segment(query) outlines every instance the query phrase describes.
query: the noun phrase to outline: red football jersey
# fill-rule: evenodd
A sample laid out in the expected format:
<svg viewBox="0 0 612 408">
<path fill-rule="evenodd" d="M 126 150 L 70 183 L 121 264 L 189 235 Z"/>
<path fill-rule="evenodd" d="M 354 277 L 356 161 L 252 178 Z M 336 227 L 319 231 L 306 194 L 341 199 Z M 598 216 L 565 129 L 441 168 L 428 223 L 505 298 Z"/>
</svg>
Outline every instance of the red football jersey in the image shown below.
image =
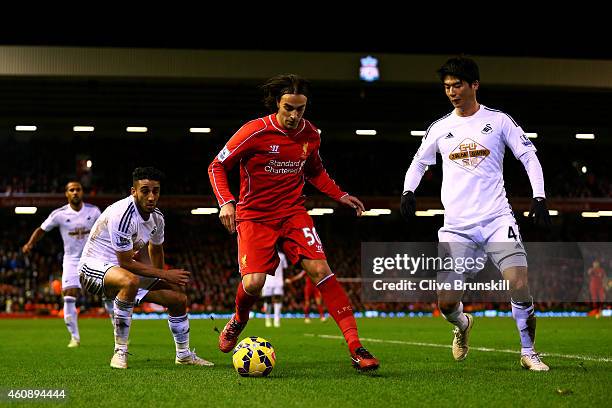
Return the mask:
<svg viewBox="0 0 612 408">
<path fill-rule="evenodd" d="M 591 284 L 595 283 L 596 284 L 600 285 L 603 283 L 603 279 L 606 275 L 605 271 L 600 267 L 592 267 L 594 268 L 590 268 L 589 274 L 591 278 Z"/>
<path fill-rule="evenodd" d="M 271 115 L 248 122 L 235 133 L 210 165 L 208 171 L 211 184 L 220 206 L 235 199 L 229 189 L 227 173 L 236 163 L 240 163 L 240 195 L 237 204 L 237 220 L 267 220 L 283 218 L 305 210 L 304 205 L 305 198 L 302 192 L 305 180 L 333 199 L 337 200 L 346 195 L 330 177 L 324 168 L 319 154 L 320 136 L 316 128 L 308 121 L 302 118 L 296 130 L 288 130 L 281 127 L 277 121 L 275 113 Z"/>
</svg>

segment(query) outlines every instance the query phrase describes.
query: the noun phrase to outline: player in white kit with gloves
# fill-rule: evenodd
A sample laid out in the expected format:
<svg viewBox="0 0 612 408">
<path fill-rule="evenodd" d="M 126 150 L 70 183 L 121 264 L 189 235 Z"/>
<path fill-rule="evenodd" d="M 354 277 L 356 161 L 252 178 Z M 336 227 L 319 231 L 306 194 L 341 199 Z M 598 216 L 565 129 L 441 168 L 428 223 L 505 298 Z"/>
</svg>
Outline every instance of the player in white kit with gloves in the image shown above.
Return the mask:
<svg viewBox="0 0 612 408">
<path fill-rule="evenodd" d="M 535 215 L 535 221 L 551 225 L 545 199 L 543 172 L 536 154 L 536 149 L 520 127 L 509 115 L 478 103 L 476 95 L 480 85 L 478 65 L 472 60 L 464 57 L 450 58 L 437 72 L 449 99 L 455 110 L 434 122 L 429 128 L 406 174 L 401 202 L 401 213 L 409 222 L 416 209 L 415 191 L 428 165 L 436 164 L 436 153 L 442 156 L 443 176 L 441 197 L 445 212 L 444 225 L 438 233 L 441 246 L 452 259 L 463 258 L 489 257 L 509 282 L 513 316 L 519 331 L 521 343 L 521 366 L 532 371 L 548 371 L 549 367 L 542 361 L 534 348 L 536 323 L 533 302 L 528 286 L 527 261 L 517 224 L 506 196 L 503 178 L 503 157 L 507 146 L 527 171 L 533 192 L 531 215 Z M 452 350 L 455 360 L 460 361 L 466 358 L 469 347 L 468 342 L 473 323 L 472 315 L 463 313 L 462 291 L 439 291 L 438 305 L 445 318 L 455 326 Z M 464 280 L 467 274 L 448 272 Z"/>
</svg>

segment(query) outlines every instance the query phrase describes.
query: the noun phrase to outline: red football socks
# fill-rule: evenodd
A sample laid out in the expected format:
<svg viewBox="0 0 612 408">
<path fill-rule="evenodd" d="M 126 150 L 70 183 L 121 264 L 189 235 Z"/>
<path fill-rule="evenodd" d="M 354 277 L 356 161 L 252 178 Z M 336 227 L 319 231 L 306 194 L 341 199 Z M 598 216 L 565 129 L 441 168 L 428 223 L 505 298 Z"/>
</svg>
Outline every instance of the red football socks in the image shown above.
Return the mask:
<svg viewBox="0 0 612 408">
<path fill-rule="evenodd" d="M 349 347 L 350 352 L 353 353 L 358 348 L 362 346 L 359 339 L 356 322 L 353 314 L 353 310 L 349 300 L 345 292 L 333 274 L 328 277 L 323 279 L 317 286 L 321 293 L 326 306 L 329 312 L 332 316 L 341 330 Z"/>
<path fill-rule="evenodd" d="M 246 292 L 244 289 L 242 281 L 240 281 L 238 285 L 235 303 L 236 303 L 236 319 L 241 323 L 245 322 L 249 320 L 249 314 L 253 306 L 257 300 L 259 296 L 254 296 Z"/>
</svg>

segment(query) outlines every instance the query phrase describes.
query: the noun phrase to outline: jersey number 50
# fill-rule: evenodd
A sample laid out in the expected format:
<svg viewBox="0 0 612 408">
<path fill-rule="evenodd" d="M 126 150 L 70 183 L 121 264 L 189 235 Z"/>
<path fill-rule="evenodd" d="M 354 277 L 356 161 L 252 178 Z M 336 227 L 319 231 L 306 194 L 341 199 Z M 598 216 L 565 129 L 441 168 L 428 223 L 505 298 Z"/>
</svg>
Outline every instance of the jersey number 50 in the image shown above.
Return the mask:
<svg viewBox="0 0 612 408">
<path fill-rule="evenodd" d="M 316 242 L 320 245 L 322 244 L 320 239 L 315 229 L 315 227 L 310 228 L 306 227 L 307 228 L 303 228 L 303 231 L 305 236 L 308 240 L 307 244 L 310 246 L 314 244 Z"/>
</svg>

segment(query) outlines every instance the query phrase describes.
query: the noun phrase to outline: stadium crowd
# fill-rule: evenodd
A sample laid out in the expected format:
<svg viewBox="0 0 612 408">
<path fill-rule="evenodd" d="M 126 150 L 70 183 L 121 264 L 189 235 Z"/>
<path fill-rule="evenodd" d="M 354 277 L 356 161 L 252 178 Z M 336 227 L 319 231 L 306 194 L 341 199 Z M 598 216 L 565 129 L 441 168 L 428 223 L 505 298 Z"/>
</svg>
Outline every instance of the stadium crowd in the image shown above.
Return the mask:
<svg viewBox="0 0 612 408">
<path fill-rule="evenodd" d="M 233 307 L 233 293 L 239 280 L 235 239 L 224 231 L 215 216 L 199 217 L 175 214 L 171 211 L 166 213 L 167 222 L 166 243 L 166 263 L 170 266 L 184 268 L 192 272 L 192 280 L 187 290 L 191 312 L 229 312 Z M 27 239 L 27 234 L 38 224 L 40 216 L 28 217 L 0 217 L 0 310 L 4 312 L 31 312 L 39 314 L 57 313 L 61 308 L 60 286 L 62 250 L 59 234 L 50 233 L 40 241 L 34 251 L 25 257 L 19 248 Z M 435 241 L 435 232 L 441 219 L 431 218 L 419 220 L 409 230 L 398 218 L 380 222 L 380 218 L 368 217 L 358 220 L 353 217 L 332 216 L 316 218 L 317 229 L 324 243 L 330 266 L 342 282 L 356 310 L 374 310 L 390 312 L 405 311 L 432 311 L 436 307 L 432 302 L 412 303 L 389 302 L 375 303 L 363 301 L 361 288 L 361 241 Z M 586 299 L 587 274 L 571 274 L 567 271 L 581 267 L 561 260 L 555 264 L 539 264 L 535 260 L 531 266 L 530 284 L 535 294 L 563 293 L 565 301 L 572 292 L 577 299 Z M 300 312 L 303 299 L 303 279 L 285 287 L 284 310 Z M 602 253 L 585 254 L 585 265 L 597 258 L 608 275 L 607 302 L 612 301 L 612 258 L 602 259 Z M 577 241 L 592 241 L 606 233 L 606 225 L 593 224 L 575 237 Z M 566 303 L 550 301 L 536 304 L 543 310 L 554 308 L 591 310 L 588 303 Z M 101 298 L 83 295 L 79 302 L 82 310 L 103 314 Z M 480 303 L 480 307 L 502 309 L 508 305 L 500 297 L 500 303 Z M 576 229 L 576 220 L 562 221 L 571 225 L 558 227 L 559 231 Z M 284 274 L 290 277 L 300 271 L 291 266 Z M 529 232 L 523 232 L 524 240 L 529 241 Z M 471 300 L 468 293 L 466 301 Z"/>
<path fill-rule="evenodd" d="M 211 187 L 206 176 L 205 166 L 223 146 L 224 138 L 219 134 L 205 140 L 189 138 L 176 144 L 160 142 L 164 144 L 165 155 L 154 154 L 158 144 L 144 145 L 135 140 L 121 142 L 123 148 L 113 151 L 113 160 L 108 160 L 108 149 L 114 140 L 76 140 L 71 143 L 37 141 L 26 145 L 8 140 L 0 143 L 3 153 L 4 166 L 0 169 L 0 195 L 10 195 L 18 193 L 61 193 L 66 180 L 77 174 L 89 194 L 125 193 L 130 183 L 129 175 L 138 162 L 131 152 L 137 149 L 143 156 L 155 158 L 151 164 L 167 172 L 169 182 L 164 185 L 164 194 L 181 194 L 212 195 Z M 321 154 L 328 171 L 346 190 L 358 195 L 399 197 L 402 189 L 405 171 L 418 147 L 417 141 L 385 141 L 384 163 L 380 162 L 380 156 L 370 154 L 378 149 L 380 142 L 364 140 L 359 142 L 355 148 L 347 149 L 345 140 L 327 140 L 323 138 Z M 599 150 L 580 145 L 562 145 L 549 143 L 537 145 L 542 152 L 540 159 L 545 173 L 548 198 L 601 198 L 612 197 L 612 180 L 606 165 L 605 149 Z M 504 175 L 507 193 L 515 197 L 525 197 L 531 194 L 529 183 L 523 166 L 508 153 Z M 442 174 L 441 165 L 435 165 L 427 171 L 418 191 L 421 196 L 438 196 Z M 22 160 L 23 148 L 28 150 L 29 160 Z M 87 160 L 91 160 L 91 167 L 87 168 Z"/>
</svg>

